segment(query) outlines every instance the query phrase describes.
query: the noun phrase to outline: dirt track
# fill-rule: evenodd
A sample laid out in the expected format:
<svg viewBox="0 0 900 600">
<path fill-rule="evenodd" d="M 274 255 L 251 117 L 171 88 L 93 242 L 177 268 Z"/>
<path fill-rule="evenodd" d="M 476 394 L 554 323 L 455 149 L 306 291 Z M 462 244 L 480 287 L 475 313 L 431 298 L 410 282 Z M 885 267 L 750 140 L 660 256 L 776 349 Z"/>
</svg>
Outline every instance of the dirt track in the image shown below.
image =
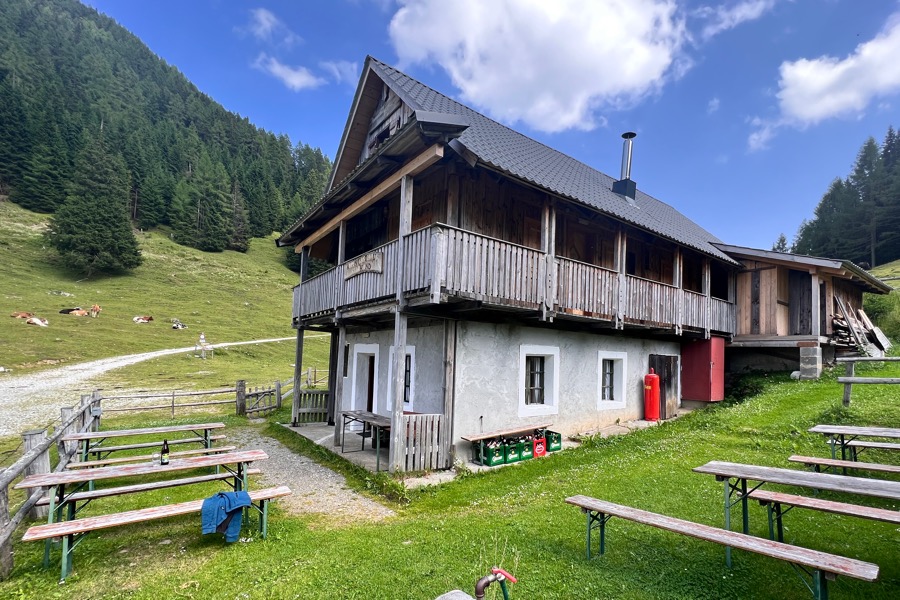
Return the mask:
<svg viewBox="0 0 900 600">
<path fill-rule="evenodd" d="M 102 359 L 19 376 L 8 373 L 0 373 L 0 436 L 19 434 L 29 428 L 44 426 L 58 419 L 60 415 L 60 408 L 77 403 L 81 395 L 89 393 L 95 388 L 91 384 L 92 379 L 108 371 L 158 357 L 194 351 L 194 346 L 190 346 Z M 212 348 L 293 340 L 293 337 L 213 344 Z"/>
</svg>

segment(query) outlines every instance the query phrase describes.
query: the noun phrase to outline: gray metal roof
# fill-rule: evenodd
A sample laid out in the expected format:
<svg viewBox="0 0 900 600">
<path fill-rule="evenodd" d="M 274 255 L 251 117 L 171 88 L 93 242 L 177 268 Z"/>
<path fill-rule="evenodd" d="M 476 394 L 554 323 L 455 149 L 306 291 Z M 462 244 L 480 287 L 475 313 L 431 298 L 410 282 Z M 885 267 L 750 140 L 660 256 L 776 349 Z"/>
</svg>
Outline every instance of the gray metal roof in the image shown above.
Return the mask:
<svg viewBox="0 0 900 600">
<path fill-rule="evenodd" d="M 732 264 L 736 264 L 732 258 L 713 245 L 722 241 L 672 207 L 638 190 L 633 202 L 613 192 L 611 188 L 615 179 L 577 160 L 511 129 L 440 93 L 377 59 L 368 56 L 366 64 L 413 109 L 458 115 L 470 125 L 457 140 L 485 165 L 555 194 L 583 204 L 628 223 Z"/>
</svg>

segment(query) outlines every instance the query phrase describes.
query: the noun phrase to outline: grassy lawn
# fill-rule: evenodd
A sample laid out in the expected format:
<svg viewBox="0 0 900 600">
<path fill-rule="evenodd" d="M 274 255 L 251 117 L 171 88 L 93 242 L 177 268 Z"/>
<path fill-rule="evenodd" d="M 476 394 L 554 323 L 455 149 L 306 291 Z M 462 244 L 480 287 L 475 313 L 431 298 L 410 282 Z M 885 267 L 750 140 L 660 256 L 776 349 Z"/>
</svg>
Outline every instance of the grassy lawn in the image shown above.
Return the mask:
<svg viewBox="0 0 900 600">
<path fill-rule="evenodd" d="M 822 438 L 805 432 L 814 423 L 838 423 L 900 427 L 900 386 L 855 386 L 851 409 L 840 408 L 841 388 L 830 375 L 817 382 L 795 382 L 781 375 L 749 378 L 749 399 L 696 412 L 661 426 L 611 439 L 588 439 L 580 448 L 480 474 L 468 474 L 449 484 L 408 491 L 395 519 L 375 524 L 355 524 L 352 518 L 291 517 L 276 508 L 271 515 L 269 539 L 225 546 L 220 536 L 199 536 L 199 518 L 184 518 L 90 535 L 75 553 L 75 574 L 63 585 L 57 585 L 57 569 L 41 568 L 42 544 L 16 544 L 16 571 L 0 588 L 2 598 L 395 598 L 430 599 L 457 587 L 472 594 L 474 581 L 495 565 L 503 566 L 521 580 L 511 587 L 511 598 L 811 598 L 787 563 L 736 551 L 732 570 L 725 567 L 723 547 L 615 519 L 609 524 L 606 555 L 588 562 L 584 557 L 584 516 L 562 500 L 572 494 L 585 494 L 717 526 L 723 525 L 722 484 L 690 469 L 714 459 L 796 468 L 785 460 L 794 453 L 824 456 L 829 452 Z M 842 578 L 830 584 L 831 598 L 900 598 L 900 533 L 891 525 L 797 509 L 786 517 L 786 542 L 880 564 L 879 582 L 868 583 Z M 375 479 L 335 456 L 313 448 L 274 424 L 260 430 L 344 473 L 352 489 L 379 489 Z M 767 530 L 764 508 L 751 504 L 751 532 L 764 537 Z M 197 489 L 159 492 L 159 503 L 197 497 Z M 105 511 L 127 509 L 136 498 L 120 498 L 95 506 Z M 897 455 L 871 452 L 866 461 L 897 462 Z M 861 503 L 898 510 L 896 503 L 862 498 Z M 896 362 L 877 371 L 880 376 L 899 376 Z M 228 427 L 251 426 L 228 416 Z M 131 426 L 133 417 L 106 426 Z M 499 598 L 499 589 L 492 585 L 488 597 Z"/>
</svg>

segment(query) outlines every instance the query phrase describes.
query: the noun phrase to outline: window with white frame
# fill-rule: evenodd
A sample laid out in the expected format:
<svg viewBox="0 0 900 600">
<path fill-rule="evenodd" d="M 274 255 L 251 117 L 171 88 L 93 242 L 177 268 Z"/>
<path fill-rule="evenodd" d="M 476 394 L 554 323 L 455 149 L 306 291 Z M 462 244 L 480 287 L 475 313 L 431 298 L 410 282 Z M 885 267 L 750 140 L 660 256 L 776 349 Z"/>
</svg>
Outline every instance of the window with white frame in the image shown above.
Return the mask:
<svg viewBox="0 0 900 600">
<path fill-rule="evenodd" d="M 559 364 L 559 348 L 551 346 L 523 345 L 520 347 L 519 374 L 519 408 L 518 413 L 519 417 L 558 414 Z"/>
<path fill-rule="evenodd" d="M 404 363 L 404 411 L 413 411 L 414 391 L 415 346 L 406 346 L 407 351 Z M 394 349 L 391 345 L 389 352 L 388 375 L 387 411 L 393 410 L 393 396 L 395 388 L 393 377 L 394 353 Z"/>
<path fill-rule="evenodd" d="M 625 408 L 626 403 L 625 390 L 627 359 L 627 354 L 622 352 L 599 351 L 598 356 L 598 409 L 614 409 Z"/>
</svg>

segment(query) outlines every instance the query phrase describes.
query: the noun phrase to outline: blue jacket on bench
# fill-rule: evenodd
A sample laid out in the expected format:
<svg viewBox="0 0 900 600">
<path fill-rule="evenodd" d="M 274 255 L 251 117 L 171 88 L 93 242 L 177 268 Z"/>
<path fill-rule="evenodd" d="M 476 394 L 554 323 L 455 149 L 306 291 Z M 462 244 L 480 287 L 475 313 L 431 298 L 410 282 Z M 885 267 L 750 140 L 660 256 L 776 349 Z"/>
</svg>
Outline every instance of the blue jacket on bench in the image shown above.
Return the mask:
<svg viewBox="0 0 900 600">
<path fill-rule="evenodd" d="M 249 494 L 245 491 L 238 492 L 220 492 L 215 495 L 204 500 L 201 509 L 201 520 L 202 534 L 218 532 L 224 532 L 226 542 L 234 542 L 238 540 L 240 532 L 242 519 L 242 509 L 252 504 Z"/>
</svg>

